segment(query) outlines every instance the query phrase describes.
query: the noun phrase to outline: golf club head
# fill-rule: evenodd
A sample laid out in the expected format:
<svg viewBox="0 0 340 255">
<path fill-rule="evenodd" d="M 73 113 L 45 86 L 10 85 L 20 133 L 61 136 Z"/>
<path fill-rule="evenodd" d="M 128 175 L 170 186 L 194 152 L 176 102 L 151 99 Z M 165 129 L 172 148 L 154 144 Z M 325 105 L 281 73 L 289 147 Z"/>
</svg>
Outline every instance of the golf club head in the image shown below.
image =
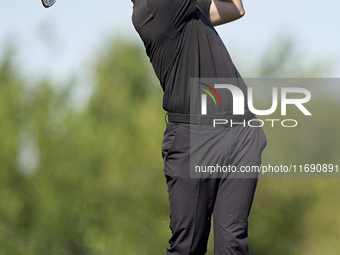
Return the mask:
<svg viewBox="0 0 340 255">
<path fill-rule="evenodd" d="M 52 6 L 56 1 L 57 0 L 42 0 L 42 3 L 45 8 L 48 8 Z"/>
</svg>

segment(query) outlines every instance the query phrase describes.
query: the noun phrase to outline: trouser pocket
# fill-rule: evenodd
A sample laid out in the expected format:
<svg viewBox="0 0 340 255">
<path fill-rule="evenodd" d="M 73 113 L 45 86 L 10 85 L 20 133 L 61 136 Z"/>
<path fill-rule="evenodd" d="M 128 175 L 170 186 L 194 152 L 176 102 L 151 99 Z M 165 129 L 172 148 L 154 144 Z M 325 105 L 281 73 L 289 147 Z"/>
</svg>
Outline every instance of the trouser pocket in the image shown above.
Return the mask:
<svg viewBox="0 0 340 255">
<path fill-rule="evenodd" d="M 170 122 L 167 122 L 166 127 L 166 129 L 164 133 L 162 144 L 162 156 L 165 162 L 168 156 L 168 155 L 171 151 L 177 136 L 179 127 L 179 124 Z"/>
</svg>

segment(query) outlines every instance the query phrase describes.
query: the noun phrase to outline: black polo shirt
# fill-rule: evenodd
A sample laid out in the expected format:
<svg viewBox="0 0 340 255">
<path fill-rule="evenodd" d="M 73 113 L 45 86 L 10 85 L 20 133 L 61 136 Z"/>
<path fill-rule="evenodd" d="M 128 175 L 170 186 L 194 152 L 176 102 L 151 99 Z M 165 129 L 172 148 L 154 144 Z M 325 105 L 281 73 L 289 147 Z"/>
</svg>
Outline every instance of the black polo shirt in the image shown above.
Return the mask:
<svg viewBox="0 0 340 255">
<path fill-rule="evenodd" d="M 231 59 L 227 50 L 218 34 L 208 19 L 211 0 L 204 0 L 197 5 L 197 0 L 133 0 L 134 4 L 132 19 L 135 28 L 139 34 L 145 46 L 147 54 L 164 91 L 163 104 L 163 108 L 167 111 L 177 113 L 190 113 L 190 78 L 241 78 Z M 232 100 L 229 95 L 228 98 L 223 100 L 223 107 L 219 106 L 218 112 L 228 111 L 232 110 Z M 244 83 L 237 84 L 243 91 L 246 95 L 246 87 Z"/>
</svg>

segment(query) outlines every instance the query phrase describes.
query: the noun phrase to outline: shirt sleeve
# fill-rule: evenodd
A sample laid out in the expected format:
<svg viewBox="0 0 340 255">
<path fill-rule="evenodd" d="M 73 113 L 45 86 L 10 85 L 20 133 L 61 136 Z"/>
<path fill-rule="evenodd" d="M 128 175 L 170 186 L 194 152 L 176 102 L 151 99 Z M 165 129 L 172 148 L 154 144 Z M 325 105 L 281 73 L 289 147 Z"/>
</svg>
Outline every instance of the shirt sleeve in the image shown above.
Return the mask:
<svg viewBox="0 0 340 255">
<path fill-rule="evenodd" d="M 198 6 L 207 18 L 208 17 L 209 17 L 210 8 L 211 4 L 212 1 L 210 0 L 204 0 L 198 4 Z"/>
</svg>

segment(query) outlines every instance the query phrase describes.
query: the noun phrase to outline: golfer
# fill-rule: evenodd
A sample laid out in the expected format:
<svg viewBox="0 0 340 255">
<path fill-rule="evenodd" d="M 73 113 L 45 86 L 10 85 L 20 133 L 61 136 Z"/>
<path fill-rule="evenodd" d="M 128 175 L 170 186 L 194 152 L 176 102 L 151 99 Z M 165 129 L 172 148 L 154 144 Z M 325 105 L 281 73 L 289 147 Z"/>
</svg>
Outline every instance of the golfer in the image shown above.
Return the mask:
<svg viewBox="0 0 340 255">
<path fill-rule="evenodd" d="M 257 183 L 257 173 L 244 178 L 237 178 L 219 173 L 212 179 L 203 174 L 192 178 L 191 170 L 197 162 L 195 169 L 202 169 L 208 165 L 230 166 L 238 170 L 245 166 L 259 166 L 261 162 L 261 154 L 266 145 L 266 138 L 262 128 L 245 125 L 250 120 L 256 120 L 255 116 L 249 111 L 246 102 L 244 106 L 244 115 L 233 116 L 233 101 L 230 93 L 222 98 L 223 103 L 213 111 L 219 114 L 229 123 L 215 127 L 211 126 L 212 116 L 210 111 L 203 116 L 199 111 L 191 110 L 191 103 L 195 101 L 191 96 L 191 79 L 196 78 L 223 78 L 234 79 L 234 85 L 246 96 L 247 88 L 231 59 L 227 50 L 214 27 L 241 18 L 244 14 L 242 0 L 151 0 L 133 0 L 133 10 L 132 21 L 144 44 L 148 56 L 164 92 L 163 107 L 168 113 L 168 119 L 162 145 L 162 154 L 164 161 L 164 172 L 168 189 L 170 208 L 170 226 L 172 233 L 167 250 L 167 255 L 204 255 L 207 251 L 207 244 L 212 220 L 214 233 L 214 255 L 248 254 L 248 218 L 252 204 Z M 199 81 L 198 86 L 214 86 Z M 240 124 L 231 126 L 232 119 Z"/>
</svg>

